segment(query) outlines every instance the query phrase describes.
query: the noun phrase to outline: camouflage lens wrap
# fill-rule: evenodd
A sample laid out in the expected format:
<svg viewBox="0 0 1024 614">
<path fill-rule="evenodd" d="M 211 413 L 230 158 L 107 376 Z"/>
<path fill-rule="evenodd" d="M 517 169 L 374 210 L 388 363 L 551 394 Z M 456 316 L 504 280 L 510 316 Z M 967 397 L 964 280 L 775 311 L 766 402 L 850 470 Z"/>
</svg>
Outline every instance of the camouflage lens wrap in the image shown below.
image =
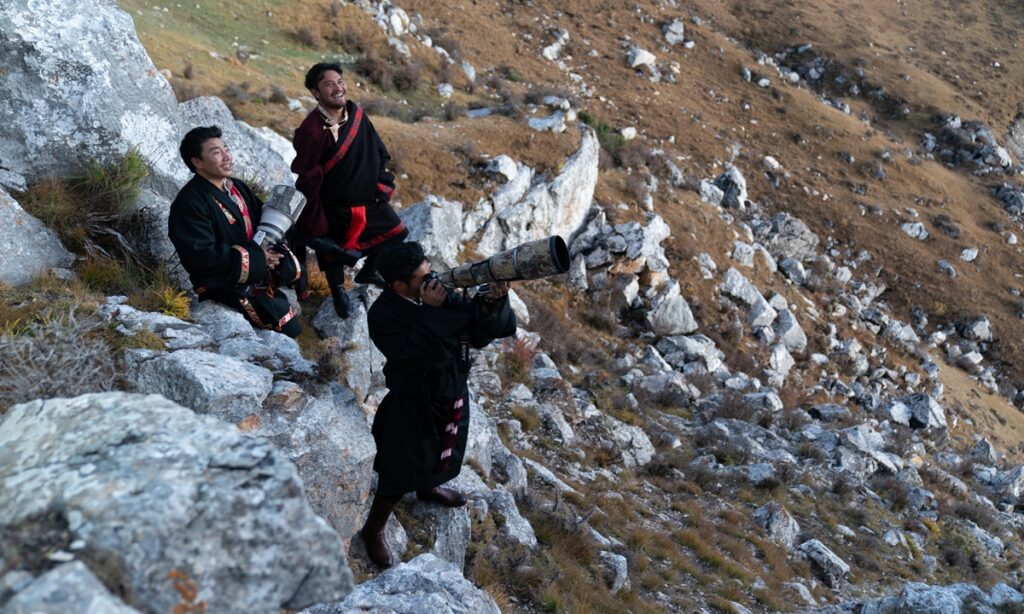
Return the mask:
<svg viewBox="0 0 1024 614">
<path fill-rule="evenodd" d="M 557 235 L 525 243 L 495 255 L 486 260 L 461 265 L 440 274 L 440 280 L 444 285 L 457 287 L 468 287 L 498 281 L 511 281 L 535 279 L 566 272 L 569 266 L 569 256 L 567 246 L 562 238 Z"/>
</svg>

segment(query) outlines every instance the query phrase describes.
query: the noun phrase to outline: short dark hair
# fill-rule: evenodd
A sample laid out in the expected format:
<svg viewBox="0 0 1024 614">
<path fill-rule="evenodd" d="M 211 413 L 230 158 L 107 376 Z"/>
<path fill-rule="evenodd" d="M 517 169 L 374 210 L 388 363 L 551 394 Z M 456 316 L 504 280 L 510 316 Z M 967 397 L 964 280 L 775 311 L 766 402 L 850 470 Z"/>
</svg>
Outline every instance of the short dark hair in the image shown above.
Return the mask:
<svg viewBox="0 0 1024 614">
<path fill-rule="evenodd" d="M 179 150 L 182 159 L 190 171 L 196 173 L 195 168 L 191 161 L 192 158 L 201 158 L 203 145 L 208 140 L 222 137 L 222 132 L 220 128 L 216 126 L 209 126 L 207 127 L 197 127 L 192 129 L 186 133 L 180 145 Z"/>
<path fill-rule="evenodd" d="M 324 72 L 332 70 L 342 76 L 343 72 L 341 64 L 336 62 L 328 63 L 317 63 L 310 68 L 305 75 L 304 84 L 307 90 L 316 90 L 321 77 Z"/>
<path fill-rule="evenodd" d="M 397 281 L 408 282 L 413 276 L 417 268 L 419 268 L 426 259 L 422 245 L 417 242 L 405 242 L 397 245 L 380 254 L 376 260 L 375 266 L 387 284 Z"/>
</svg>

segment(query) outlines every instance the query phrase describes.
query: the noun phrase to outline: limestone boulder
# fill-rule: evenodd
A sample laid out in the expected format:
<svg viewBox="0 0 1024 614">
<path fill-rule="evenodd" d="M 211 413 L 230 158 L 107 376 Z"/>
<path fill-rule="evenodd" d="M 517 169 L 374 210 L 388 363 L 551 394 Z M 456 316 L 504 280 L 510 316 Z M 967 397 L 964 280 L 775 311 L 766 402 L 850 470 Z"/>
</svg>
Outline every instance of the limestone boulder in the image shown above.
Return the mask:
<svg viewBox="0 0 1024 614">
<path fill-rule="evenodd" d="M 461 249 L 460 237 L 462 232 L 463 214 L 463 207 L 461 203 L 430 195 L 425 200 L 398 211 L 410 232 L 409 240 L 421 243 L 435 270 L 452 267 L 458 264 L 458 256 Z"/>
<path fill-rule="evenodd" d="M 222 354 L 192 349 L 186 349 L 138 361 L 130 369 L 130 378 L 138 392 L 160 394 L 199 413 L 214 415 L 230 422 L 238 422 L 257 412 L 272 389 L 273 377 L 269 370 Z"/>
<path fill-rule="evenodd" d="M 457 566 L 430 553 L 425 553 L 398 565 L 369 581 L 359 585 L 343 601 L 317 605 L 304 610 L 299 614 L 348 614 L 360 612 L 371 612 L 378 614 L 430 613 L 435 614 L 500 614 L 500 610 L 492 597 L 464 577 Z"/>
<path fill-rule="evenodd" d="M 681 295 L 678 282 L 671 280 L 663 286 L 661 290 L 652 301 L 652 305 L 646 316 L 647 322 L 652 331 L 657 335 L 662 336 L 687 334 L 696 331 L 698 326 L 688 303 Z"/>
<path fill-rule="evenodd" d="M 348 387 L 352 389 L 360 403 L 364 403 L 373 392 L 384 387 L 383 367 L 385 362 L 384 356 L 372 343 L 369 334 L 366 316 L 368 307 L 372 300 L 369 296 L 375 296 L 378 291 L 375 289 L 363 291 L 350 291 L 352 310 L 348 318 L 344 319 L 338 318 L 333 308 L 333 303 L 329 300 L 325 302 L 313 320 L 314 329 L 323 337 L 334 337 L 344 350 L 346 369 L 343 378 Z"/>
<path fill-rule="evenodd" d="M 753 515 L 755 521 L 765 529 L 771 539 L 788 550 L 792 549 L 799 535 L 800 528 L 797 522 L 784 506 L 776 502 L 772 501 L 756 509 Z"/>
<path fill-rule="evenodd" d="M 580 147 L 566 162 L 558 176 L 549 182 L 542 182 L 529 189 L 522 198 L 503 207 L 496 205 L 494 217 L 486 224 L 478 249 L 482 254 L 489 255 L 515 246 L 526 241 L 557 234 L 567 238 L 582 225 L 591 206 L 598 176 L 598 156 L 600 148 L 594 130 L 583 127 Z"/>
<path fill-rule="evenodd" d="M 849 565 L 817 539 L 813 539 L 801 544 L 798 548 L 801 554 L 809 560 L 818 576 L 830 587 L 836 588 L 846 579 L 851 569 Z"/>
<path fill-rule="evenodd" d="M 0 283 L 11 285 L 22 285 L 56 267 L 67 267 L 73 262 L 74 256 L 66 250 L 55 233 L 48 228 L 40 221 L 26 212 L 14 198 L 4 190 L 0 183 L 0 253 L 4 254 L 0 262 Z"/>
<path fill-rule="evenodd" d="M 180 574 L 196 585 L 196 601 L 206 601 L 208 611 L 277 612 L 281 607 L 293 609 L 341 598 L 353 587 L 339 536 L 311 510 L 295 467 L 268 442 L 244 437 L 235 427 L 210 416 L 202 416 L 161 397 L 121 393 L 99 393 L 72 398 L 30 402 L 9 408 L 0 425 L 0 528 L 26 523 L 49 514 L 60 514 L 72 539 L 111 554 L 122 569 L 130 605 L 149 612 L 170 612 L 182 599 L 169 574 Z"/>
<path fill-rule="evenodd" d="M 284 402 L 277 402 L 278 394 L 273 395 L 256 414 L 245 422 L 245 432 L 248 436 L 265 438 L 296 466 L 311 506 L 320 517 L 327 521 L 345 543 L 362 527 L 374 478 L 372 467 L 376 449 L 366 417 L 350 390 L 336 383 L 330 389 L 315 395 L 307 393 L 297 386 L 285 392 L 286 385 L 275 386 L 275 390 L 290 397 Z"/>
<path fill-rule="evenodd" d="M 79 560 L 59 565 L 32 581 L 4 604 L 0 600 L 0 612 L 7 614 L 63 614 L 74 611 L 103 613 L 104 614 L 139 614 L 138 610 L 127 605 L 115 596 L 91 573 L 86 565 Z"/>
<path fill-rule="evenodd" d="M 7 185 L 51 175 L 62 175 L 91 161 L 109 159 L 134 149 L 146 157 L 154 182 L 174 190 L 188 179 L 188 171 L 177 156 L 181 132 L 177 101 L 167 80 L 158 72 L 137 37 L 131 17 L 111 2 L 94 0 L 72 3 L 61 0 L 11 0 L 0 5 L 0 31 L 7 33 L 0 61 L 0 123 L 5 128 L 0 135 L 0 167 L 7 169 Z"/>
</svg>

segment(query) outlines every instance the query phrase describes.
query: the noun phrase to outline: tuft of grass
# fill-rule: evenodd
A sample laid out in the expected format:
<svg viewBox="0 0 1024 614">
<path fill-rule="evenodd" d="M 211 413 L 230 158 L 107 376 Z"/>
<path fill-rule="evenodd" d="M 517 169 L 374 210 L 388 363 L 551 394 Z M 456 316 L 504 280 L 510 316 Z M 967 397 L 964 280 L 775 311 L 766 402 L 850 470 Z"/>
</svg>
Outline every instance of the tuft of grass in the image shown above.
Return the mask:
<svg viewBox="0 0 1024 614">
<path fill-rule="evenodd" d="M 71 397 L 86 393 L 112 390 L 119 381 L 118 369 L 110 347 L 96 331 L 103 327 L 103 323 L 93 315 L 81 312 L 79 307 L 58 305 L 36 313 L 34 319 L 19 329 L 17 334 L 0 337 L 0 364 L 4 365 L 4 376 L 0 381 L 0 411 L 11 405 L 40 398 Z"/>
<path fill-rule="evenodd" d="M 516 405 L 510 408 L 510 412 L 514 418 L 520 422 L 524 432 L 529 432 L 537 430 L 541 426 L 541 421 L 536 411 L 533 407 L 521 405 Z"/>
<path fill-rule="evenodd" d="M 27 211 L 55 230 L 69 249 L 92 256 L 119 257 L 142 261 L 142 257 L 136 248 L 143 220 L 134 206 L 140 194 L 142 181 L 149 174 L 141 154 L 133 150 L 122 157 L 107 163 L 92 162 L 76 175 L 67 180 L 44 179 L 19 195 L 19 201 Z"/>
</svg>

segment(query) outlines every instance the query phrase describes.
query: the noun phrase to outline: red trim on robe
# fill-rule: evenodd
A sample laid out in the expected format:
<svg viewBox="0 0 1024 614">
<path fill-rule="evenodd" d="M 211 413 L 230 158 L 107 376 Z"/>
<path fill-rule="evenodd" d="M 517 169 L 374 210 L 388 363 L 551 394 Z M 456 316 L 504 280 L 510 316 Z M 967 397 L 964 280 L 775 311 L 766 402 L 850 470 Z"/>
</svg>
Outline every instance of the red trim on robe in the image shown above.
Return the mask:
<svg viewBox="0 0 1024 614">
<path fill-rule="evenodd" d="M 350 207 L 351 220 L 345 230 L 345 234 L 340 244 L 345 249 L 361 249 L 358 239 L 361 233 L 365 230 L 367 223 L 366 206 Z"/>
<path fill-rule="evenodd" d="M 366 250 L 399 234 L 406 229 L 404 222 L 401 222 L 386 232 L 371 238 L 366 241 L 357 243 L 356 248 L 360 250 Z"/>
<path fill-rule="evenodd" d="M 390 198 L 394 192 L 395 188 L 389 186 L 383 183 L 377 183 L 377 189 L 382 193 L 388 198 Z"/>
<path fill-rule="evenodd" d="M 254 230 L 250 214 L 246 203 L 241 193 L 234 184 L 228 180 L 229 193 L 242 215 L 248 241 L 252 239 L 254 235 Z"/>
<path fill-rule="evenodd" d="M 233 245 L 232 248 L 238 251 L 241 257 L 239 278 L 236 283 L 243 284 L 247 282 L 250 272 L 250 257 L 248 252 L 243 246 Z"/>
<path fill-rule="evenodd" d="M 289 311 L 280 319 L 275 329 L 273 330 L 280 332 L 284 325 L 288 323 L 295 315 L 293 307 L 289 307 Z"/>
<path fill-rule="evenodd" d="M 271 326 L 264 323 L 250 302 L 245 298 L 240 298 L 239 302 L 252 324 L 264 329 L 271 329 Z"/>
<path fill-rule="evenodd" d="M 323 166 L 325 174 L 333 169 L 334 166 L 346 155 L 358 133 L 358 131 L 363 115 L 362 108 L 357 105 L 347 133 L 345 139 L 341 144 L 337 151 Z"/>
</svg>

